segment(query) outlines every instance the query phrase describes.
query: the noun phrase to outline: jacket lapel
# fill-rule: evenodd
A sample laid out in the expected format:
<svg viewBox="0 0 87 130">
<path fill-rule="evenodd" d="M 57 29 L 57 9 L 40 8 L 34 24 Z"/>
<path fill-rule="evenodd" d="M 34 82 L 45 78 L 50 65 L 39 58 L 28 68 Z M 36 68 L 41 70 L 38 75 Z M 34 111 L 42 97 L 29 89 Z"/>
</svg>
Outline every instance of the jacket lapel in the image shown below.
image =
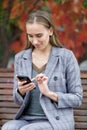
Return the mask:
<svg viewBox="0 0 87 130">
<path fill-rule="evenodd" d="M 49 80 L 55 68 L 59 61 L 59 55 L 58 48 L 54 47 L 52 47 L 51 53 L 49 58 L 48 63 L 46 67 L 45 74 L 48 78 Z"/>
<path fill-rule="evenodd" d="M 54 47 L 53 46 L 49 57 L 49 58 L 46 68 L 45 73 L 46 77 L 47 75 L 49 79 L 50 78 L 52 73 L 53 73 L 53 72 L 55 68 L 58 63 L 59 59 L 59 57 L 61 54 L 60 48 Z M 22 68 L 26 68 L 23 70 L 25 71 L 24 74 L 25 74 L 31 78 L 32 66 L 32 49 L 29 49 L 24 52 L 22 65 L 25 66 Z"/>
<path fill-rule="evenodd" d="M 26 68 L 24 70 L 25 72 L 24 73 L 25 75 L 30 77 L 31 79 L 32 66 L 32 52 L 31 54 L 32 50 L 33 49 L 29 49 L 27 50 L 26 50 L 23 56 L 23 62 L 22 63 L 24 67 L 22 68 Z"/>
<path fill-rule="evenodd" d="M 32 69 L 32 49 L 28 49 L 27 51 L 26 49 L 23 55 L 23 57 L 22 64 L 24 69 L 23 70 L 23 74 L 27 76 L 31 79 Z M 27 104 L 27 102 L 29 98 L 29 93 L 27 92 L 24 100 L 24 104 Z"/>
</svg>

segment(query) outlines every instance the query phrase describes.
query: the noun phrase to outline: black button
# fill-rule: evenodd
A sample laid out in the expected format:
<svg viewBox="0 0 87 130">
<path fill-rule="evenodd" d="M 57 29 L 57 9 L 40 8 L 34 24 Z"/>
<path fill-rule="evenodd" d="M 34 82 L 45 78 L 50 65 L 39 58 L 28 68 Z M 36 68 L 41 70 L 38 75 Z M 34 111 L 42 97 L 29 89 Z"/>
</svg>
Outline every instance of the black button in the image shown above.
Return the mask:
<svg viewBox="0 0 87 130">
<path fill-rule="evenodd" d="M 52 103 L 55 101 L 51 100 L 51 104 Z"/>
<path fill-rule="evenodd" d="M 57 76 L 54 76 L 54 77 L 55 82 L 58 78 Z"/>
<path fill-rule="evenodd" d="M 56 120 L 59 120 L 59 116 L 56 116 Z"/>
</svg>

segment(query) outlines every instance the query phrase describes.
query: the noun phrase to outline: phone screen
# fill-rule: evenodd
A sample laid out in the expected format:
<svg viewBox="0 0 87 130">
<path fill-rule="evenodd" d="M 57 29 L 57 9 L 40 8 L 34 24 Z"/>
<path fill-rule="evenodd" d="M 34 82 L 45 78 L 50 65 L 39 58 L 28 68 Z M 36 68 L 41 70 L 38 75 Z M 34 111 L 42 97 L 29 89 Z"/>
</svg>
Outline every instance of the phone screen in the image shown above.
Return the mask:
<svg viewBox="0 0 87 130">
<path fill-rule="evenodd" d="M 28 81 L 22 85 L 25 85 L 29 83 L 31 83 L 31 81 L 29 77 L 25 76 L 17 76 L 17 78 L 21 81 Z"/>
</svg>

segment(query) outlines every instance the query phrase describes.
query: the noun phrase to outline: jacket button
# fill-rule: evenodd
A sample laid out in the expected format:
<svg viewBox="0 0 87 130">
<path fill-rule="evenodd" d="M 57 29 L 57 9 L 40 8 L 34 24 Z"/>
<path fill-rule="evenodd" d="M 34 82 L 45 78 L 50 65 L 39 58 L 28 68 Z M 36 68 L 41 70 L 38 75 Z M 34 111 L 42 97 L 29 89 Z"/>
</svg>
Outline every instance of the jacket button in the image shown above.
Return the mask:
<svg viewBox="0 0 87 130">
<path fill-rule="evenodd" d="M 56 116 L 56 120 L 59 120 L 59 116 Z"/>
<path fill-rule="evenodd" d="M 54 81 L 55 81 L 59 78 L 57 76 L 54 76 Z"/>
<path fill-rule="evenodd" d="M 53 99 L 52 101 L 51 99 L 51 103 L 54 103 Z"/>
</svg>

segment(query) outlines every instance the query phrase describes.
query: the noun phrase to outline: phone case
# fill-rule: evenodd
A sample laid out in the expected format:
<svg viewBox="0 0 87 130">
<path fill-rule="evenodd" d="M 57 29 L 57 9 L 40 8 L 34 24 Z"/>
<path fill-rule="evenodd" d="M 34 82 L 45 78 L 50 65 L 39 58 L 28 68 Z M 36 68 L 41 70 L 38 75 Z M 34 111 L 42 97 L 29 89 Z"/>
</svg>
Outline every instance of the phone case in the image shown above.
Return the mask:
<svg viewBox="0 0 87 130">
<path fill-rule="evenodd" d="M 31 82 L 30 78 L 26 76 L 17 76 L 20 81 L 28 81 L 22 85 L 25 85 Z"/>
</svg>

